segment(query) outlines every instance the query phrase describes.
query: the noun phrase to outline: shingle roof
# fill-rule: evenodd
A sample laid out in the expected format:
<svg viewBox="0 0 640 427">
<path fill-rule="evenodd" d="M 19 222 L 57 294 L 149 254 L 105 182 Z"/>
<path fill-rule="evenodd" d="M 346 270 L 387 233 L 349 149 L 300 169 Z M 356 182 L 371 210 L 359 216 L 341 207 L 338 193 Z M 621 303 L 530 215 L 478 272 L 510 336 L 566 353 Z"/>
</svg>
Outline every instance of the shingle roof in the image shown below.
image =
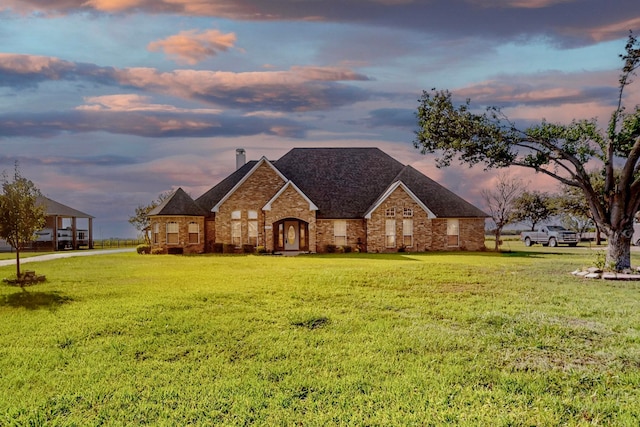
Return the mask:
<svg viewBox="0 0 640 427">
<path fill-rule="evenodd" d="M 208 213 L 193 200 L 182 188 L 179 188 L 173 193 L 158 206 L 150 211 L 147 215 L 152 216 L 158 215 L 169 216 L 175 215 L 178 216 L 206 216 Z"/>
<path fill-rule="evenodd" d="M 249 161 L 226 178 L 199 197 L 194 201 L 200 206 L 208 212 L 241 180 L 255 165 L 258 161 Z"/>
<path fill-rule="evenodd" d="M 384 191 L 403 168 L 402 164 L 377 148 L 294 148 L 273 164 L 300 188 L 318 207 L 317 218 L 362 218 L 367 210 Z"/>
<path fill-rule="evenodd" d="M 61 203 L 55 201 L 44 196 L 40 196 L 37 200 L 38 204 L 44 205 L 46 213 L 46 215 L 53 216 L 58 216 L 82 218 L 95 218 L 95 217 L 72 208 Z"/>
<path fill-rule="evenodd" d="M 438 217 L 487 217 L 487 214 L 410 166 L 406 166 L 377 148 L 294 148 L 272 164 L 286 177 L 290 180 L 318 207 L 317 218 L 363 218 L 367 212 L 393 183 L 401 180 L 428 209 Z M 258 162 L 252 160 L 236 171 L 194 201 L 208 212 L 233 189 Z"/>
</svg>

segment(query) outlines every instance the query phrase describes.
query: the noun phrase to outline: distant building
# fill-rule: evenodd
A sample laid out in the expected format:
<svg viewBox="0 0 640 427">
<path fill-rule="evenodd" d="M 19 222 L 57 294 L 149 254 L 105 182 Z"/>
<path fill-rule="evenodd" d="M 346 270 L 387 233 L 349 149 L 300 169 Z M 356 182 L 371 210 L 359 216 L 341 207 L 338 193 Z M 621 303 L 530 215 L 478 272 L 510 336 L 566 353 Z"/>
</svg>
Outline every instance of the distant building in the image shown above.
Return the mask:
<svg viewBox="0 0 640 427">
<path fill-rule="evenodd" d="M 51 250 L 55 251 L 60 250 L 79 249 L 84 248 L 93 249 L 93 221 L 94 217 L 48 198 L 43 196 L 38 198 L 37 203 L 45 207 L 46 217 L 46 221 L 45 228 L 36 232 L 36 239 L 32 245 L 32 249 L 43 250 Z M 0 251 L 7 251 L 12 249 L 6 241 L 0 239 Z M 78 225 L 79 218 L 86 226 Z"/>
<path fill-rule="evenodd" d="M 484 250 L 485 213 L 410 166 L 405 166 L 377 148 L 295 148 L 274 162 L 263 157 L 257 161 L 245 162 L 245 150 L 238 150 L 236 157 L 237 170 L 194 201 L 181 187 L 149 213 L 153 247 L 170 252 L 200 253 L 214 251 L 216 244 L 228 244 L 239 248 L 246 245 L 263 247 L 268 251 L 294 251 L 325 252 L 333 246 L 371 252 L 451 250 Z"/>
<path fill-rule="evenodd" d="M 39 249 L 62 250 L 86 248 L 93 249 L 93 221 L 94 217 L 46 197 L 42 196 L 38 199 L 38 203 L 45 206 L 46 216 L 46 223 L 45 228 L 36 233 L 38 237 L 34 245 Z M 86 227 L 82 226 L 78 226 L 78 219 L 85 220 Z"/>
</svg>

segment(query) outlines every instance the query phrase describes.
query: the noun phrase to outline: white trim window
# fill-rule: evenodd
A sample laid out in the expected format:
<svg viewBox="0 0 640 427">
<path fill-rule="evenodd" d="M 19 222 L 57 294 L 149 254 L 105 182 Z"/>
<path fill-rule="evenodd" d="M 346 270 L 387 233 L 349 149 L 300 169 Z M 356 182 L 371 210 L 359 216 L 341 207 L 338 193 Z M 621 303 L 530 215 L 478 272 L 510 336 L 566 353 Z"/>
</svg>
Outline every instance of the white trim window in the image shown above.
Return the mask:
<svg viewBox="0 0 640 427">
<path fill-rule="evenodd" d="M 347 225 L 346 220 L 336 220 L 333 222 L 334 230 L 334 244 L 337 246 L 345 246 L 347 243 Z"/>
<path fill-rule="evenodd" d="M 413 217 L 413 209 L 411 208 L 403 208 L 403 217 L 405 218 L 409 218 Z"/>
<path fill-rule="evenodd" d="M 411 218 L 404 218 L 403 221 L 403 246 L 406 247 L 413 247 L 413 219 Z"/>
<path fill-rule="evenodd" d="M 387 219 L 385 223 L 385 246 L 388 248 L 396 248 L 396 223 L 395 219 Z"/>
<path fill-rule="evenodd" d="M 248 243 L 254 247 L 258 245 L 258 212 L 255 210 L 249 210 L 248 213 L 247 232 L 248 230 Z"/>
<path fill-rule="evenodd" d="M 241 215 L 241 211 L 237 210 L 232 212 L 231 217 L 231 244 L 237 247 L 242 244 L 242 228 Z"/>
<path fill-rule="evenodd" d="M 387 208 L 385 211 L 385 217 L 390 218 L 394 218 L 395 216 L 395 207 L 391 207 L 393 208 Z"/>
<path fill-rule="evenodd" d="M 199 224 L 196 222 L 190 222 L 188 225 L 188 242 L 191 244 L 196 244 L 200 243 L 200 238 L 199 240 L 200 235 Z"/>
<path fill-rule="evenodd" d="M 160 228 L 160 224 L 156 222 L 153 226 L 153 242 L 154 244 L 158 244 L 159 242 L 159 236 Z"/>
<path fill-rule="evenodd" d="M 459 246 L 459 219 L 447 219 L 447 245 L 451 247 L 455 247 Z"/>
<path fill-rule="evenodd" d="M 167 244 L 179 244 L 179 224 L 176 222 L 167 222 L 166 227 L 166 240 Z"/>
</svg>

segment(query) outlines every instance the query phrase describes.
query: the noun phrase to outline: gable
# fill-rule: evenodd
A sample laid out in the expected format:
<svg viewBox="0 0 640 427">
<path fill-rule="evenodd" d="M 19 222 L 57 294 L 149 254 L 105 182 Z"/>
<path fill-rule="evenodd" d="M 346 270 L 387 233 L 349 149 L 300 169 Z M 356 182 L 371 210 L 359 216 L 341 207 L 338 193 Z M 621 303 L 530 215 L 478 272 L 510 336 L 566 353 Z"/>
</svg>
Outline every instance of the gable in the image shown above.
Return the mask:
<svg viewBox="0 0 640 427">
<path fill-rule="evenodd" d="M 292 181 L 298 185 L 301 191 L 311 199 L 318 206 L 317 219 L 343 218 L 347 219 L 362 218 L 369 208 L 394 180 L 404 166 L 399 162 L 377 148 L 294 148 L 275 162 L 275 166 Z"/>
<path fill-rule="evenodd" d="M 317 211 L 318 207 L 295 185 L 292 181 L 288 181 L 267 203 L 262 209 L 263 210 L 268 211 L 272 209 L 272 204 L 276 202 L 287 190 L 293 191 L 307 203 L 308 203 L 310 211 Z"/>
<path fill-rule="evenodd" d="M 285 176 L 264 157 L 254 165 L 220 200 L 211 209 L 212 212 L 218 212 L 220 208 L 224 203 L 233 198 L 244 198 L 252 204 L 257 204 L 261 205 L 268 201 L 272 196 L 287 180 Z"/>
<path fill-rule="evenodd" d="M 365 214 L 364 217 L 367 219 L 371 219 L 372 213 L 379 208 L 381 204 L 385 201 L 393 194 L 397 191 L 403 191 L 419 206 L 424 210 L 428 218 L 433 220 L 436 216 L 414 193 L 401 181 L 396 181 L 385 191 L 373 205 Z"/>
<path fill-rule="evenodd" d="M 197 204 L 207 211 L 210 212 L 214 206 L 234 188 L 255 166 L 259 162 L 255 161 L 250 161 L 235 171 L 195 200 Z"/>
</svg>

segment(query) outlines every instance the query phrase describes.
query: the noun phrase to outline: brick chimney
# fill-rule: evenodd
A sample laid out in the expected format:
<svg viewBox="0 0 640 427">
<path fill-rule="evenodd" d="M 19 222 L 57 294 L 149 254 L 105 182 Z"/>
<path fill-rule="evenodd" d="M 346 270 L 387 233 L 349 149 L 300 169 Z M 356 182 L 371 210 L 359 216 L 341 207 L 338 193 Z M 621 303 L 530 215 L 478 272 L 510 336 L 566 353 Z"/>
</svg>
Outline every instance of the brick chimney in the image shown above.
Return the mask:
<svg viewBox="0 0 640 427">
<path fill-rule="evenodd" d="M 245 149 L 241 148 L 237 148 L 239 149 L 236 149 L 236 170 L 241 168 L 246 162 L 246 153 Z"/>
</svg>

